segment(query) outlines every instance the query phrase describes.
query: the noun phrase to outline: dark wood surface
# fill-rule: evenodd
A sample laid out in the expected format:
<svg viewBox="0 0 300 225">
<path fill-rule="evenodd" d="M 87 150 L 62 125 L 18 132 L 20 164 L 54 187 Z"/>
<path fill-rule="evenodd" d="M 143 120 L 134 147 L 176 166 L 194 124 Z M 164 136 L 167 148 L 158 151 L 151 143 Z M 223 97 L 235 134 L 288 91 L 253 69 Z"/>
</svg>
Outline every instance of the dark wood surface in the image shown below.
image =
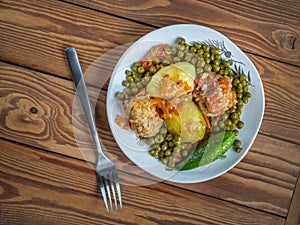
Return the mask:
<svg viewBox="0 0 300 225">
<path fill-rule="evenodd" d="M 0 196 L 0 224 L 273 224 L 300 225 L 299 195 L 300 149 L 300 22 L 300 1 L 196 1 L 192 0 L 180 1 L 111 1 L 91 0 L 58 1 L 50 0 L 15 1 L 1 0 L 0 5 Z M 107 58 L 108 66 L 113 65 L 128 45 L 147 33 L 160 27 L 178 23 L 192 23 L 210 27 L 224 34 L 238 45 L 254 63 L 260 74 L 264 85 L 266 104 L 263 122 L 258 135 L 248 154 L 237 166 L 222 176 L 206 182 L 193 184 L 181 184 L 164 181 L 142 186 L 122 185 L 124 208 L 117 212 L 107 214 L 97 186 L 95 172 L 87 162 L 94 162 L 95 155 L 82 156 L 75 138 L 76 133 L 86 139 L 86 128 L 83 122 L 74 128 L 72 118 L 75 89 L 65 58 L 64 49 L 70 46 L 76 47 L 84 71 L 102 55 L 114 49 L 114 58 Z M 122 163 L 117 164 L 121 180 L 136 180 L 147 183 L 151 178 L 142 171 L 135 171 L 123 165 L 133 165 L 121 151 L 115 142 L 108 125 L 105 108 L 107 84 L 110 74 L 108 69 L 106 73 L 88 79 L 90 96 L 96 96 L 96 121 L 99 134 L 111 157 Z M 104 80 L 99 97 L 97 86 L 100 80 Z"/>
</svg>

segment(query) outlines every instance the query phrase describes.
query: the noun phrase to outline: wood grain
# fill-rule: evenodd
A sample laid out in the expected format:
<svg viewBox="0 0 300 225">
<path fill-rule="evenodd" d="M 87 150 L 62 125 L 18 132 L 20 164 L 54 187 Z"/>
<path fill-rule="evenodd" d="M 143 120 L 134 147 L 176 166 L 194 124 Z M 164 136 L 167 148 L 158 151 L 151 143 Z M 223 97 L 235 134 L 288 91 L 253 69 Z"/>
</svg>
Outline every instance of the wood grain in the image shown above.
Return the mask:
<svg viewBox="0 0 300 225">
<path fill-rule="evenodd" d="M 286 222 L 286 224 L 291 224 L 299 225 L 300 223 L 300 188 L 300 172 L 299 175 L 297 183 L 295 190 L 293 194 L 293 198 L 289 211 L 288 216 Z"/>
<path fill-rule="evenodd" d="M 74 97 L 74 88 L 72 82 L 4 63 L 0 63 L 2 69 L 0 73 L 0 107 L 1 111 L 0 136 L 4 138 L 79 159 L 84 159 L 92 163 L 95 159 L 95 152 L 81 111 L 73 103 Z M 253 147 L 245 158 L 235 169 L 215 180 L 202 184 L 183 186 L 185 188 L 211 196 L 216 197 L 257 209 L 274 213 L 282 216 L 286 216 L 292 196 L 300 166 L 300 156 L 299 145 L 294 144 L 259 135 Z M 92 87 L 89 92 L 94 98 L 93 102 L 97 101 L 95 112 L 98 131 L 106 152 L 114 160 L 121 171 L 147 176 L 143 172 L 132 166 L 132 164 L 122 153 L 115 142 L 108 126 L 105 111 L 105 92 L 99 93 Z M 30 111 L 33 107 L 37 109 L 36 115 Z"/>
<path fill-rule="evenodd" d="M 173 186 L 159 183 L 143 187 L 121 185 L 123 196 L 123 209 L 117 213 L 107 214 L 97 186 L 95 172 L 84 162 L 30 148 L 0 139 L 0 150 L 1 156 L 0 171 L 0 182 L 1 188 L 0 197 L 1 223 L 8 224 L 123 224 L 189 224 L 256 224 L 275 225 L 284 224 L 284 218 L 223 201 L 180 189 Z"/>
<path fill-rule="evenodd" d="M 36 0 L 30 1 L 17 1 L 5 0 L 0 2 L 0 60 L 2 60 L 67 78 L 71 79 L 64 54 L 64 49 L 71 46 L 76 47 L 84 71 L 96 60 L 105 53 L 108 54 L 113 50 L 123 45 L 130 44 L 138 38 L 154 28 L 149 27 L 94 11 L 57 1 Z M 109 55 L 115 62 L 122 52 L 116 50 Z"/>
<path fill-rule="evenodd" d="M 261 131 L 270 135 L 282 138 L 294 142 L 299 143 L 300 127 L 296 124 L 299 124 L 300 110 L 300 95 L 299 91 L 300 85 L 300 68 L 264 59 L 260 57 L 256 57 L 249 55 L 249 57 L 255 64 L 261 77 L 265 94 L 265 111 Z"/>
<path fill-rule="evenodd" d="M 70 2 L 96 9 L 104 12 L 113 13 L 117 16 L 121 16 L 129 19 L 136 20 L 159 27 L 181 23 L 192 23 L 207 26 L 216 29 L 227 36 L 245 51 L 286 62 L 300 66 L 300 1 L 292 0 L 282 2 L 273 0 L 274 1 L 263 0 L 257 1 L 245 0 L 221 1 L 223 0 L 211 1 L 207 0 L 201 1 L 183 1 L 179 0 L 171 1 L 167 0 L 157 1 L 141 1 L 137 0 L 131 1 L 120 1 L 114 2 L 102 0 L 95 0 L 87 1 L 79 0 L 69 1 Z"/>
</svg>

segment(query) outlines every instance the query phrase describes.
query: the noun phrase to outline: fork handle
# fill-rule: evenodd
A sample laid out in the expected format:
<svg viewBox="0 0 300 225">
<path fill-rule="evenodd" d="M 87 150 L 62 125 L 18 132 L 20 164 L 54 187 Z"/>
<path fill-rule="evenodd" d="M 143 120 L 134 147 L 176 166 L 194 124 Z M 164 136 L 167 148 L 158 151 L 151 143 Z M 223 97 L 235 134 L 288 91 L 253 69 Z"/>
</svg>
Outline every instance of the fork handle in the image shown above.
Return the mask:
<svg viewBox="0 0 300 225">
<path fill-rule="evenodd" d="M 103 156 L 102 150 L 99 139 L 94 120 L 88 95 L 84 78 L 80 64 L 77 54 L 76 49 L 72 47 L 68 47 L 65 51 L 70 69 L 72 74 L 73 78 L 81 104 L 88 122 L 94 142 L 100 158 L 101 154 Z"/>
</svg>

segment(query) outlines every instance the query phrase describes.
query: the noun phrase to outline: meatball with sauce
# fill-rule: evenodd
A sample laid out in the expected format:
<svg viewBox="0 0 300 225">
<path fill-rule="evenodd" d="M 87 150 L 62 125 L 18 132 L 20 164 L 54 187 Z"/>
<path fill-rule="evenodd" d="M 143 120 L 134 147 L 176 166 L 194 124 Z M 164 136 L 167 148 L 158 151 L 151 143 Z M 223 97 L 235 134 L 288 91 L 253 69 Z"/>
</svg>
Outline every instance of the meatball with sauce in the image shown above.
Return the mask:
<svg viewBox="0 0 300 225">
<path fill-rule="evenodd" d="M 157 134 L 162 126 L 163 124 L 163 119 L 160 118 L 156 110 L 156 107 L 148 100 L 144 100 L 142 101 L 137 101 L 133 107 L 132 108 L 129 115 L 129 121 L 131 129 L 136 132 L 136 134 L 142 137 L 151 137 Z"/>
</svg>

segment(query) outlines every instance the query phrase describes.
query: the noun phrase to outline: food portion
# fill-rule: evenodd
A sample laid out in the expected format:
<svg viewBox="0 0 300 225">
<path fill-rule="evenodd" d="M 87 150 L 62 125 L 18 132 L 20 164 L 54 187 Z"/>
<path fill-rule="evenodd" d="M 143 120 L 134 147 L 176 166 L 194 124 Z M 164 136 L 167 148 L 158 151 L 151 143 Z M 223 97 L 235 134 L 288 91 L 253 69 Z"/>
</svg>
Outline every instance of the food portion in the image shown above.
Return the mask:
<svg viewBox="0 0 300 225">
<path fill-rule="evenodd" d="M 221 115 L 225 113 L 227 109 L 231 108 L 231 107 L 235 106 L 236 102 L 236 93 L 232 90 L 232 86 L 229 77 L 223 76 L 211 72 L 207 72 L 199 76 L 197 81 L 196 86 L 193 92 L 193 96 L 196 103 L 197 102 L 202 112 L 207 116 L 213 117 Z"/>
<path fill-rule="evenodd" d="M 154 104 L 152 104 L 151 100 L 147 99 L 142 101 L 140 100 L 136 102 L 130 111 L 129 115 L 129 119 L 130 127 L 135 133 L 141 137 L 151 137 L 157 134 L 162 126 L 163 126 L 163 120 L 159 117 L 158 113 Z"/>
<path fill-rule="evenodd" d="M 170 118 L 165 120 L 165 124 L 168 131 L 173 135 L 181 137 L 181 142 L 189 142 L 194 143 L 203 139 L 206 132 L 206 122 L 201 111 L 193 101 L 184 101 L 179 103 L 177 108 L 177 112 L 173 114 Z"/>
<path fill-rule="evenodd" d="M 195 68 L 192 64 L 185 62 L 176 63 L 162 68 L 152 76 L 151 80 L 146 87 L 146 91 L 150 96 L 162 98 L 167 100 L 171 100 L 192 91 L 194 88 L 194 80 L 196 76 Z"/>
<path fill-rule="evenodd" d="M 158 159 L 170 169 L 183 170 L 193 169 L 217 160 L 233 146 L 237 153 L 242 151 L 241 141 L 237 139 L 240 130 L 245 124 L 240 120 L 243 107 L 251 96 L 248 87 L 250 83 L 245 74 L 233 72 L 231 68 L 231 62 L 223 59 L 218 48 L 197 42 L 191 45 L 186 43 L 184 39 L 180 38 L 176 46 L 172 46 L 165 44 L 153 47 L 142 61 L 134 63 L 132 69 L 125 70 L 126 78 L 122 83 L 125 89 L 115 94 L 117 98 L 122 101 L 123 113 L 114 120 L 120 127 L 134 131 L 141 141 L 145 142 L 150 148 L 149 154 Z"/>
</svg>

